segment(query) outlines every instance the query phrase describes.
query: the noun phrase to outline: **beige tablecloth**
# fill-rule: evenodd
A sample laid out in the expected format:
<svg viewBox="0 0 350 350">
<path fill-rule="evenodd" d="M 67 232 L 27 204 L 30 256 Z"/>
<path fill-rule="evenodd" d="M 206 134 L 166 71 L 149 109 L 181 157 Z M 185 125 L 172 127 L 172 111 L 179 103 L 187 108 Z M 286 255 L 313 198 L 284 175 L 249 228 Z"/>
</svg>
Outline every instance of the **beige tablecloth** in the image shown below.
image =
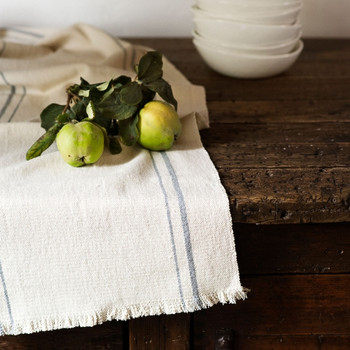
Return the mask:
<svg viewBox="0 0 350 350">
<path fill-rule="evenodd" d="M 96 28 L 85 25 L 78 25 L 62 30 L 48 32 L 39 28 L 14 28 L 0 31 L 0 330 L 0 334 L 16 334 L 82 326 L 92 326 L 112 319 L 123 320 L 141 316 L 195 311 L 220 303 L 235 303 L 237 299 L 245 298 L 246 292 L 240 283 L 228 199 L 217 172 L 201 142 L 198 129 L 209 127 L 204 88 L 193 85 L 164 57 L 164 77 L 172 86 L 179 105 L 179 112 L 183 125 L 183 133 L 172 149 L 166 152 L 151 152 L 137 146 L 125 147 L 120 155 L 111 155 L 106 151 L 98 162 L 92 166 L 76 169 L 64 163 L 54 145 L 37 158 L 26 162 L 25 154 L 30 145 L 43 133 L 38 116 L 43 108 L 53 102 L 65 104 L 65 88 L 79 81 L 80 76 L 91 82 L 101 82 L 123 74 L 135 76 L 132 67 L 148 49 L 112 37 Z"/>
</svg>

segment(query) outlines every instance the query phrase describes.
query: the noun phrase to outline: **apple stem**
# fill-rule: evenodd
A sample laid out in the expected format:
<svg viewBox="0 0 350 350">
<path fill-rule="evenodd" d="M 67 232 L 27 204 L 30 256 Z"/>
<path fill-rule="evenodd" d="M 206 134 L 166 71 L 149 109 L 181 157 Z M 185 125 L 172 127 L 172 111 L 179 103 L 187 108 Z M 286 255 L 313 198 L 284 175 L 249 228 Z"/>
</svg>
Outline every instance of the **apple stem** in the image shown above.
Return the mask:
<svg viewBox="0 0 350 350">
<path fill-rule="evenodd" d="M 63 110 L 63 113 L 65 113 L 69 107 L 70 106 L 70 102 L 72 97 L 73 96 L 69 93 L 67 97 L 66 105 L 65 106 Z"/>
</svg>

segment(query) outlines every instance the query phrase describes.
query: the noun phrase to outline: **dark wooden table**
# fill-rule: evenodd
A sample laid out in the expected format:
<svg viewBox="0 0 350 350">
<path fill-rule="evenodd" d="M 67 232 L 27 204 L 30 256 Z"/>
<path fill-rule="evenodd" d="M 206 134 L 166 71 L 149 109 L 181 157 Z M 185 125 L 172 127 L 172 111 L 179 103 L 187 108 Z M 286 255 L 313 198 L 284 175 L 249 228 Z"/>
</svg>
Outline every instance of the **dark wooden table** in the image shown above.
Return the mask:
<svg viewBox="0 0 350 350">
<path fill-rule="evenodd" d="M 260 80 L 242 80 L 225 77 L 214 72 L 204 64 L 189 39 L 126 39 L 133 42 L 147 45 L 164 53 L 193 83 L 205 86 L 212 127 L 201 132 L 203 142 L 219 172 L 230 201 L 242 284 L 251 289 L 248 299 L 233 305 L 220 305 L 190 314 L 141 318 L 127 322 L 108 322 L 100 326 L 55 331 L 28 335 L 0 337 L 0 349 L 61 349 L 74 350 L 81 349 L 180 350 L 184 349 L 205 350 L 231 349 L 248 350 L 305 350 L 350 350 L 350 40 L 305 40 L 305 49 L 296 64 L 287 72 L 277 77 Z"/>
</svg>

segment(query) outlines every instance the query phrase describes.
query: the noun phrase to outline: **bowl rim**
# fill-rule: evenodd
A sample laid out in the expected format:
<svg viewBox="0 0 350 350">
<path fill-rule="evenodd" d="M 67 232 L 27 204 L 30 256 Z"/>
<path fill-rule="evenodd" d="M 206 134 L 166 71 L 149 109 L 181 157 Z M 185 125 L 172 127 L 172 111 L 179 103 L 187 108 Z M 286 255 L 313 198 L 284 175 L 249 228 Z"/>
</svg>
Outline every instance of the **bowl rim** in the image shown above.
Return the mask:
<svg viewBox="0 0 350 350">
<path fill-rule="evenodd" d="M 235 26 L 238 25 L 245 25 L 251 27 L 255 27 L 269 29 L 290 29 L 301 30 L 303 26 L 302 25 L 301 23 L 295 22 L 291 24 L 275 24 L 263 23 L 247 22 L 243 20 L 225 18 L 207 17 L 197 17 L 192 19 L 195 22 L 208 22 L 206 21 L 231 24 Z"/>
<path fill-rule="evenodd" d="M 290 15 L 295 13 L 296 14 L 301 11 L 303 6 L 301 5 L 296 8 L 291 9 L 284 11 L 278 12 L 278 14 L 274 14 L 264 15 L 256 17 L 248 17 L 248 18 L 244 16 L 234 17 L 227 16 L 221 17 L 216 17 L 218 16 L 222 16 L 222 15 L 218 13 L 214 13 L 207 10 L 199 7 L 198 4 L 194 4 L 191 8 L 193 13 L 206 16 L 210 18 L 214 18 L 230 20 L 231 19 L 235 20 L 240 17 L 243 21 L 249 19 L 249 20 L 272 18 L 277 18 L 281 16 Z"/>
<path fill-rule="evenodd" d="M 283 5 L 279 7 L 282 7 L 299 6 L 303 6 L 303 2 L 300 0 L 287 0 L 282 2 L 277 0 L 275 2 L 267 3 L 262 2 L 255 0 L 247 0 L 244 2 L 242 2 L 238 0 L 214 0 L 216 1 L 210 0 L 197 0 L 198 5 L 200 2 L 205 3 L 212 3 L 216 5 L 223 5 L 230 4 L 244 8 L 248 8 L 253 7 L 257 4 L 259 8 L 266 8 L 268 9 L 277 5 Z"/>
<path fill-rule="evenodd" d="M 265 55 L 253 54 L 242 52 L 229 52 L 225 51 L 220 48 L 214 48 L 216 53 L 217 52 L 221 53 L 227 56 L 234 56 L 244 58 L 244 57 L 248 58 L 252 58 L 264 60 L 275 60 L 291 58 L 296 56 L 300 54 L 304 47 L 303 39 L 299 39 L 296 44 L 295 48 L 291 52 L 283 54 L 275 55 Z M 210 47 L 210 45 L 206 45 L 198 42 L 194 37 L 192 41 L 195 46 L 203 47 L 205 49 L 213 50 L 213 47 Z"/>
<path fill-rule="evenodd" d="M 243 2 L 239 0 L 197 0 L 197 3 L 203 2 L 217 4 L 215 5 L 226 4 L 232 4 L 237 5 L 243 7 L 250 7 L 255 5 L 259 5 L 259 7 L 269 7 L 278 5 L 287 6 L 287 7 L 291 5 L 303 5 L 303 1 L 299 0 L 286 0 L 282 2 L 281 0 L 271 0 L 273 1 L 266 4 L 264 1 L 252 0 L 246 0 Z"/>
<path fill-rule="evenodd" d="M 259 51 L 260 50 L 262 51 L 271 49 L 272 50 L 286 47 L 293 44 L 297 45 L 298 41 L 301 40 L 302 33 L 300 32 L 296 37 L 291 39 L 287 41 L 281 42 L 277 44 L 271 45 L 265 45 L 260 46 L 252 45 L 241 45 L 237 46 L 223 43 L 221 42 L 217 44 L 217 43 L 213 42 L 213 46 L 218 47 L 216 48 L 231 49 L 236 49 L 238 50 L 243 49 L 248 50 L 252 50 L 254 49 Z M 193 28 L 192 32 L 192 36 L 193 38 L 197 38 L 200 40 L 207 40 L 209 41 L 208 45 L 211 45 L 210 41 L 214 40 L 210 38 L 202 35 L 195 30 Z"/>
</svg>

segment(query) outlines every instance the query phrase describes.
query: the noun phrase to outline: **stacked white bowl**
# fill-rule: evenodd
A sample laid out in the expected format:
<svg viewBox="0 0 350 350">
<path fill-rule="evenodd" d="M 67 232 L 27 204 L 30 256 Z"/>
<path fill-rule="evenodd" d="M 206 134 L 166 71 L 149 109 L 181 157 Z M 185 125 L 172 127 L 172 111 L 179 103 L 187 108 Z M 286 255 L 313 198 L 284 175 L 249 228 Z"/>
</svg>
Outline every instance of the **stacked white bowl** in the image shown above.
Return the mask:
<svg viewBox="0 0 350 350">
<path fill-rule="evenodd" d="M 290 68 L 298 58 L 303 48 L 303 43 L 301 39 L 302 27 L 298 20 L 302 7 L 302 0 L 198 0 L 192 8 L 193 22 L 193 42 L 205 62 L 214 70 L 225 75 L 238 78 L 265 78 L 279 74 Z"/>
</svg>

